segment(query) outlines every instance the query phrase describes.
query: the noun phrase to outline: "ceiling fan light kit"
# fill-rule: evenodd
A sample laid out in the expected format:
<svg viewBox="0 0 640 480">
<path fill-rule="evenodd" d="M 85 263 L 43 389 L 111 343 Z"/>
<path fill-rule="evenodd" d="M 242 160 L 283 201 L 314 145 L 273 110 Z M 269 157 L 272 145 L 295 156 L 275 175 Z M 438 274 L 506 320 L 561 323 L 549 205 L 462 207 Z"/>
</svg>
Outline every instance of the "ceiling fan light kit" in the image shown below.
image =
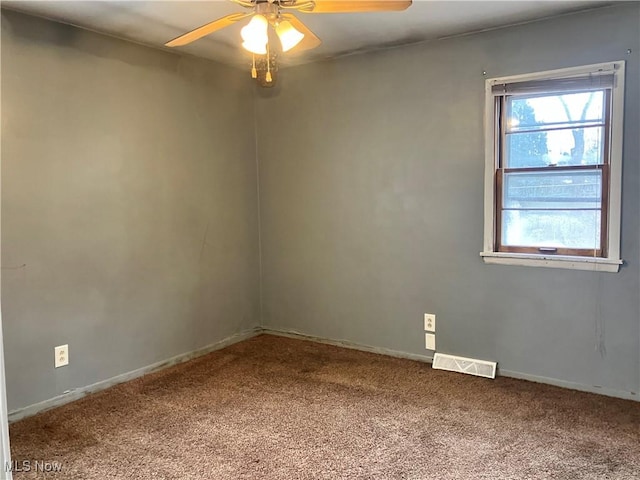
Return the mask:
<svg viewBox="0 0 640 480">
<path fill-rule="evenodd" d="M 298 52 L 315 48 L 321 44 L 321 40 L 301 21 L 288 11 L 296 11 L 304 13 L 342 13 L 400 11 L 405 10 L 412 4 L 412 0 L 229 0 L 251 11 L 247 13 L 235 13 L 206 24 L 165 43 L 169 48 L 186 45 L 216 31 L 250 17 L 250 21 L 241 29 L 242 47 L 252 54 L 252 78 L 256 79 L 261 87 L 272 87 L 275 83 L 275 73 L 277 69 L 277 58 L 280 52 Z M 276 37 L 279 41 L 269 42 Z"/>
</svg>

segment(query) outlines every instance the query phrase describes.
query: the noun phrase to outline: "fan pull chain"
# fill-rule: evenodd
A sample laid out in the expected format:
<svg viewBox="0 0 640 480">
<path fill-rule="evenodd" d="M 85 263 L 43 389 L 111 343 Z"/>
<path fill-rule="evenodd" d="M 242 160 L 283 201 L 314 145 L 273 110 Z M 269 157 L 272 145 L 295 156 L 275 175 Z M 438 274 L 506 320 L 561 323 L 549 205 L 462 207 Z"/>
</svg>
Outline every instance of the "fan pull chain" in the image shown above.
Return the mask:
<svg viewBox="0 0 640 480">
<path fill-rule="evenodd" d="M 257 71 L 255 63 L 255 54 L 252 54 L 252 66 L 251 75 L 253 79 L 256 79 L 257 77 Z"/>
<path fill-rule="evenodd" d="M 270 70 L 270 50 L 268 42 L 267 45 L 267 72 L 265 78 L 266 82 L 270 83 L 271 81 L 272 83 L 272 76 Z"/>
</svg>

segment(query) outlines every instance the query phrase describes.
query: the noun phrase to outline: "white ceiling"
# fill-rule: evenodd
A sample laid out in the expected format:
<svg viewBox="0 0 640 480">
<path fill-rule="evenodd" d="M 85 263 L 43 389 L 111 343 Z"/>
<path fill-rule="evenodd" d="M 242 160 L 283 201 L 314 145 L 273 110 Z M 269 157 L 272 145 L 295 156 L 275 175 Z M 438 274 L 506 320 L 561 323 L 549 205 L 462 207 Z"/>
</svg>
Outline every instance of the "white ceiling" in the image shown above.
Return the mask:
<svg viewBox="0 0 640 480">
<path fill-rule="evenodd" d="M 301 63 L 396 45 L 433 39 L 507 25 L 565 13 L 600 7 L 612 3 L 599 1 L 566 1 L 562 0 L 544 1 L 445 1 L 415 0 L 408 10 L 401 12 L 350 14 L 297 14 L 324 42 L 317 49 L 280 59 L 283 64 Z M 148 45 L 163 48 L 164 42 L 224 15 L 244 11 L 242 7 L 225 0 L 209 1 L 3 1 L 1 6 L 67 23 Z M 194 55 L 236 65 L 246 65 L 247 54 L 240 48 L 240 29 L 245 22 L 219 31 L 178 50 Z"/>
</svg>

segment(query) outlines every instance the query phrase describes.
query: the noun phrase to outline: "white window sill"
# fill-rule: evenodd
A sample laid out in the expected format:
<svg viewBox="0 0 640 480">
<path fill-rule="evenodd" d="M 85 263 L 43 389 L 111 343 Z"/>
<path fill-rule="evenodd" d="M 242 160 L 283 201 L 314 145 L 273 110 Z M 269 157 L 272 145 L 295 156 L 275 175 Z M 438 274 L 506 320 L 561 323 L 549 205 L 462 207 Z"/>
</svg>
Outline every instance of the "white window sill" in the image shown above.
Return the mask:
<svg viewBox="0 0 640 480">
<path fill-rule="evenodd" d="M 554 255 L 522 254 L 518 253 L 490 252 L 479 252 L 485 263 L 490 264 L 513 265 L 555 268 L 585 270 L 600 272 L 610 272 L 614 273 L 619 271 L 619 267 L 623 264 L 622 260 L 603 258 Z"/>
</svg>

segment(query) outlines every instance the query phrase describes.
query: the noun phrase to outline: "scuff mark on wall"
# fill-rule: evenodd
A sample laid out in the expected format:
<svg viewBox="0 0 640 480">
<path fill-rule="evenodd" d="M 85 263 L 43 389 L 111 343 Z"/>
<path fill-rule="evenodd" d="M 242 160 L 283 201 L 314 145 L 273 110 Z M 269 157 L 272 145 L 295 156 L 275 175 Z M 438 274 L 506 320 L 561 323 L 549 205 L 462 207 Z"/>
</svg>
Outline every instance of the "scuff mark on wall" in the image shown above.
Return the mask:
<svg viewBox="0 0 640 480">
<path fill-rule="evenodd" d="M 210 224 L 208 221 L 205 231 L 202 242 L 201 249 L 199 257 L 199 263 L 203 262 L 202 261 L 205 245 L 206 247 L 207 243 L 206 241 Z"/>
<path fill-rule="evenodd" d="M 602 298 L 602 291 L 603 287 L 602 282 L 602 276 L 601 273 L 598 277 L 598 283 L 595 298 L 595 321 L 596 349 L 602 358 L 606 357 L 605 333 L 605 323 L 602 317 L 602 311 L 601 307 L 603 299 Z"/>
<path fill-rule="evenodd" d="M 26 268 L 26 263 L 18 266 L 2 266 L 1 269 L 4 270 L 18 270 L 24 268 Z"/>
</svg>

